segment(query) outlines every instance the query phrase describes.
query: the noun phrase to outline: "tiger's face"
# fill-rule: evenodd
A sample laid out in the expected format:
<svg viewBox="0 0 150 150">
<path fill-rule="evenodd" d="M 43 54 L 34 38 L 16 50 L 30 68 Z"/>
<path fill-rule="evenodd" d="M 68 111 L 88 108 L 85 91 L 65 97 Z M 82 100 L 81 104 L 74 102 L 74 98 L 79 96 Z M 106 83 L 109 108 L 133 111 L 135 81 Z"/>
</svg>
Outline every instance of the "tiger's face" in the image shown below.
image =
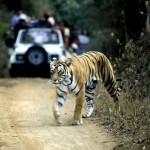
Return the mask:
<svg viewBox="0 0 150 150">
<path fill-rule="evenodd" d="M 52 83 L 58 85 L 60 84 L 69 82 L 69 80 L 71 76 L 69 72 L 69 66 L 71 65 L 71 61 L 68 62 L 68 61 L 65 62 L 54 60 L 50 62 L 50 76 Z"/>
</svg>

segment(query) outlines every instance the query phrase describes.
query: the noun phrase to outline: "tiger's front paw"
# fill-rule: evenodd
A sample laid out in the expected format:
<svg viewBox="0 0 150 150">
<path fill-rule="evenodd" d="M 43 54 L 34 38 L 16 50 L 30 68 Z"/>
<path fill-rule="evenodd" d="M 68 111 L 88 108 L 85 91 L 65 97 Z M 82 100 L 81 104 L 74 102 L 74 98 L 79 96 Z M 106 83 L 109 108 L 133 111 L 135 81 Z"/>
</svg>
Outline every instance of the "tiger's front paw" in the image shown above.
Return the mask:
<svg viewBox="0 0 150 150">
<path fill-rule="evenodd" d="M 83 124 L 82 120 L 79 120 L 75 121 L 70 125 L 75 126 L 79 126 L 83 125 Z"/>
<path fill-rule="evenodd" d="M 54 117 L 56 121 L 59 125 L 63 125 L 63 121 L 61 120 L 60 113 L 56 111 L 53 111 Z"/>
</svg>

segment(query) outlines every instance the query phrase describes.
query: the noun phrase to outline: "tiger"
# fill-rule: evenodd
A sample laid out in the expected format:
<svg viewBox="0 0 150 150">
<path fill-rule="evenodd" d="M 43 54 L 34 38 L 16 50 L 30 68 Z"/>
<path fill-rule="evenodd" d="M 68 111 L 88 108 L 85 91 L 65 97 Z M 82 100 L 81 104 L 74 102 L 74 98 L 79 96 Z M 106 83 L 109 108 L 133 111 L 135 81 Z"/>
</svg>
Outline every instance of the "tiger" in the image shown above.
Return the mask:
<svg viewBox="0 0 150 150">
<path fill-rule="evenodd" d="M 56 92 L 57 98 L 54 104 L 53 109 L 54 118 L 58 124 L 63 124 L 63 121 L 61 119 L 60 109 L 65 105 L 67 93 L 71 92 L 75 95 L 76 101 L 73 120 L 72 125 L 76 126 L 84 124 L 82 118 L 86 118 L 90 117 L 94 110 L 94 105 L 93 98 L 95 93 L 95 89 L 97 84 L 99 81 L 103 83 L 111 97 L 113 98 L 115 111 L 119 112 L 120 110 L 120 99 L 119 97 L 120 93 L 120 89 L 117 81 L 114 74 L 113 68 L 109 60 L 104 53 L 103 53 L 96 51 L 89 51 L 87 52 L 86 52 L 81 55 L 75 56 L 75 55 L 65 59 L 65 60 L 61 61 L 54 58 L 54 59 L 50 61 L 50 79 L 52 82 L 52 84 L 56 85 Z M 83 106 L 86 99 L 86 109 L 84 113 L 82 115 L 82 112 Z"/>
</svg>

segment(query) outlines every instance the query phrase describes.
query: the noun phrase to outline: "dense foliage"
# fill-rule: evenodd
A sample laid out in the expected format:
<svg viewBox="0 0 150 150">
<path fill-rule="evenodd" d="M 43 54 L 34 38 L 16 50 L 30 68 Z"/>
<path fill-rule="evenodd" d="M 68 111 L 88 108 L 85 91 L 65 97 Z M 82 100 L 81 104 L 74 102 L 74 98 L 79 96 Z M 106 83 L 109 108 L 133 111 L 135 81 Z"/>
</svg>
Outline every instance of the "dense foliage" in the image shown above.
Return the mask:
<svg viewBox="0 0 150 150">
<path fill-rule="evenodd" d="M 149 113 L 148 113 L 150 106 L 149 100 L 150 92 L 150 83 L 149 79 L 150 75 L 150 2 L 147 0 L 38 0 L 34 1 L 30 0 L 23 1 L 19 0 L 9 0 L 0 0 L 0 43 L 1 47 L 0 52 L 0 77 L 4 77 L 8 76 L 7 68 L 8 52 L 3 40 L 4 33 L 11 34 L 10 27 L 10 22 L 14 9 L 19 7 L 29 16 L 33 15 L 37 18 L 41 17 L 43 10 L 48 10 L 55 18 L 58 26 L 65 21 L 70 25 L 82 29 L 88 29 L 90 34 L 90 42 L 86 50 L 96 50 L 104 52 L 112 61 L 118 77 L 123 79 L 124 83 L 124 91 L 122 105 L 123 108 L 122 113 L 122 119 L 110 118 L 110 114 L 107 111 L 109 108 L 108 102 L 104 102 L 104 105 L 98 106 L 100 109 L 101 119 L 105 125 L 107 124 L 116 129 L 122 133 L 126 133 L 128 135 L 133 135 L 133 139 L 128 143 L 130 143 L 129 147 L 135 149 L 142 143 L 140 149 L 150 147 L 147 143 L 150 141 L 150 135 L 147 131 L 149 124 Z M 128 146 L 125 142 L 126 149 Z"/>
</svg>

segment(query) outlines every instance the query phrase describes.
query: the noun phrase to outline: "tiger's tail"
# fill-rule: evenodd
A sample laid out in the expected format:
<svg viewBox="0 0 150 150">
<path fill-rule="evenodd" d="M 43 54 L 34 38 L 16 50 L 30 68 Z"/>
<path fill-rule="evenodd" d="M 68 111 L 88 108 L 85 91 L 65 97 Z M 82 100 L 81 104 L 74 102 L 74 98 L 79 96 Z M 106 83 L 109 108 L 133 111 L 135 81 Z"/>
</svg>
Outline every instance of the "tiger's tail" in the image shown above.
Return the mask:
<svg viewBox="0 0 150 150">
<path fill-rule="evenodd" d="M 104 84 L 104 85 L 106 88 L 111 97 L 113 98 L 114 102 L 115 109 L 116 111 L 120 111 L 120 97 L 119 99 L 120 92 L 122 88 L 122 87 L 119 86 L 118 82 L 119 81 L 115 79 L 117 78 L 115 78 L 112 66 L 110 62 L 106 57 L 105 60 L 104 66 L 102 66 L 101 71 L 102 80 Z"/>
</svg>

